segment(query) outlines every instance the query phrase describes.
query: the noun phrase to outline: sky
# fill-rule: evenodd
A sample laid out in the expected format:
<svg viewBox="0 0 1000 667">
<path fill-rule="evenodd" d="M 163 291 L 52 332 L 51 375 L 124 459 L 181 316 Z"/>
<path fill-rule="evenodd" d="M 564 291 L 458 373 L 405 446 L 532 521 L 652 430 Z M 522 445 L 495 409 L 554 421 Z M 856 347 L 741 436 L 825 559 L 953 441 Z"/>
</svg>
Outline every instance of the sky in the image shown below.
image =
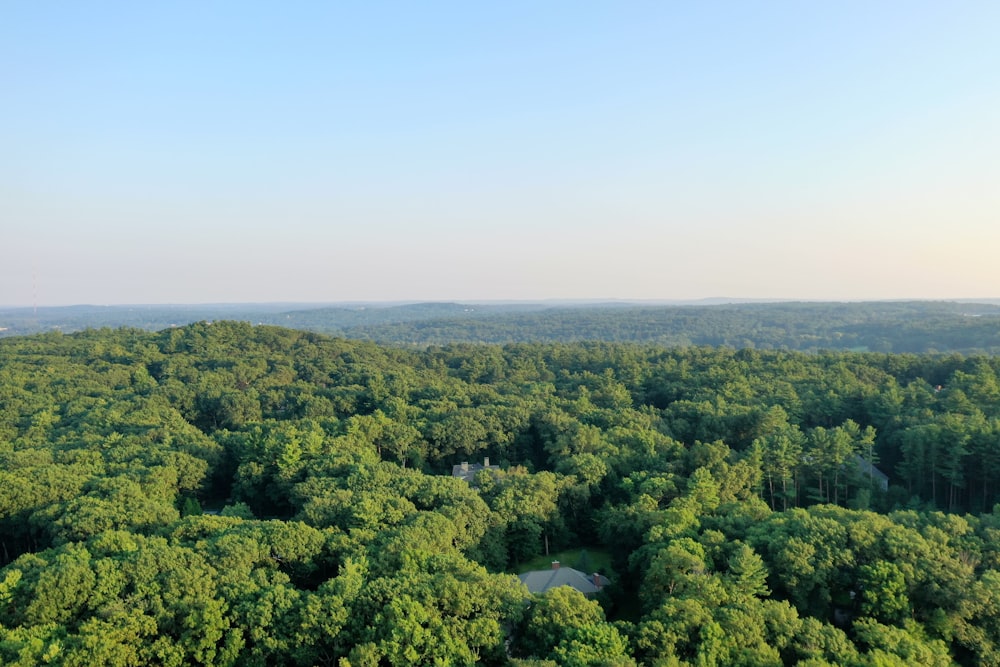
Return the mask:
<svg viewBox="0 0 1000 667">
<path fill-rule="evenodd" d="M 1000 3 L 991 1 L 697 2 L 97 2 L 9 1 L 0 8 L 0 305 L 421 300 L 680 299 L 719 297 L 778 299 L 997 298 L 1000 291 Z"/>
</svg>

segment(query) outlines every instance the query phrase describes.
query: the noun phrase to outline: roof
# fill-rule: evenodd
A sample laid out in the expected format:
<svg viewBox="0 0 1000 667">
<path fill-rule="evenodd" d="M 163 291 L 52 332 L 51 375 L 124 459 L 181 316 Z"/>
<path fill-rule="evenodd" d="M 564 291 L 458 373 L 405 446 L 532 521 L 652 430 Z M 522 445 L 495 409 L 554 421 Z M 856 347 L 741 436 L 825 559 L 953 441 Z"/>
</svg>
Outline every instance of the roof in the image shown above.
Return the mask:
<svg viewBox="0 0 1000 667">
<path fill-rule="evenodd" d="M 477 473 L 483 470 L 499 470 L 501 466 L 489 464 L 489 458 L 485 458 L 483 464 L 463 462 L 460 464 L 453 465 L 452 476 L 460 478 L 467 482 L 472 483 Z"/>
<path fill-rule="evenodd" d="M 532 593 L 541 593 L 560 586 L 569 586 L 585 594 L 595 594 L 610 583 L 608 579 L 602 575 L 596 574 L 589 575 L 570 567 L 556 567 L 552 569 L 532 571 L 520 574 L 519 578 Z M 596 580 L 599 585 L 594 585 Z"/>
<path fill-rule="evenodd" d="M 859 469 L 862 474 L 871 478 L 877 481 L 883 490 L 887 490 L 889 478 L 885 473 L 863 458 L 859 455 L 854 455 Z"/>
</svg>

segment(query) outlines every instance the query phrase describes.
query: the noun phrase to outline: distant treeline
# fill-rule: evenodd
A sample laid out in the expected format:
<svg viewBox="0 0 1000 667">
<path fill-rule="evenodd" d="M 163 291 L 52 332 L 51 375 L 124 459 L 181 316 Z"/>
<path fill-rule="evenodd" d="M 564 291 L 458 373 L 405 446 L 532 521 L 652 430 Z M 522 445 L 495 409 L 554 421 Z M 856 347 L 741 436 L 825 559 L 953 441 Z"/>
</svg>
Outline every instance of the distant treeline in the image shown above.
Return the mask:
<svg viewBox="0 0 1000 667">
<path fill-rule="evenodd" d="M 808 351 L 833 350 L 921 353 L 927 352 L 1000 353 L 1000 307 L 980 304 L 909 302 L 905 303 L 805 303 L 749 304 L 691 307 L 601 307 L 549 309 L 539 312 L 456 318 L 442 318 L 344 328 L 340 334 L 387 343 L 442 344 L 453 342 L 512 343 L 521 342 L 572 342 L 592 340 L 651 343 L 670 346 L 700 345 Z"/>
<path fill-rule="evenodd" d="M 127 326 L 151 331 L 203 320 L 241 320 L 391 344 L 420 346 L 456 343 L 494 343 L 603 341 L 649 343 L 668 346 L 724 346 L 739 349 L 773 349 L 802 351 L 837 350 L 901 353 L 956 352 L 967 354 L 997 354 L 1000 350 L 1000 304 L 916 301 L 908 302 L 814 303 L 754 303 L 701 306 L 640 306 L 618 303 L 579 306 L 534 304 L 486 305 L 446 303 L 330 307 L 290 310 L 278 305 L 83 307 L 0 312 L 0 336 L 59 330 L 68 332 L 91 328 Z"/>
</svg>

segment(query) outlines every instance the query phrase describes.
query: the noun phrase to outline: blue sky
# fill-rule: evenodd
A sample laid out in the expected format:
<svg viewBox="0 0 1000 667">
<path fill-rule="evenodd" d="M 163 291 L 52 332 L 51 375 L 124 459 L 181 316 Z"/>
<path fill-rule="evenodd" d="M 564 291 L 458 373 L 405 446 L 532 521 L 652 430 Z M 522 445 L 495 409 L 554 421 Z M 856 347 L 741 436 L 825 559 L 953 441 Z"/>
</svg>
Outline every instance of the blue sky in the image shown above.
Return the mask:
<svg viewBox="0 0 1000 667">
<path fill-rule="evenodd" d="M 1000 297 L 1000 4 L 994 2 L 276 3 L 10 2 L 0 15 L 0 305 L 286 301 L 741 297 L 823 299 Z"/>
</svg>

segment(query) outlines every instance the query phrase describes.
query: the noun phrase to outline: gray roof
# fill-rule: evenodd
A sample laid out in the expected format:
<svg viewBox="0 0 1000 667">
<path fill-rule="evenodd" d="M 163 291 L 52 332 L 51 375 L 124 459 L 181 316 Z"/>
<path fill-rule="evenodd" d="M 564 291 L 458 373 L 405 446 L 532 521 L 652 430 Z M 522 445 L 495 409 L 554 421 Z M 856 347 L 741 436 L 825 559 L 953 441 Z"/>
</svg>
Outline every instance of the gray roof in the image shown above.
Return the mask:
<svg viewBox="0 0 1000 667">
<path fill-rule="evenodd" d="M 882 490 L 887 490 L 888 486 L 889 477 L 875 466 L 856 453 L 855 458 L 861 475 L 868 476 L 874 481 L 878 483 Z"/>
<path fill-rule="evenodd" d="M 499 470 L 501 466 L 495 465 L 489 465 L 489 459 L 486 457 L 483 464 L 464 462 L 460 464 L 453 465 L 452 476 L 460 478 L 467 482 L 472 483 L 477 473 L 483 470 Z"/>
<path fill-rule="evenodd" d="M 560 586 L 570 586 L 585 594 L 597 593 L 601 587 L 608 585 L 609 580 L 602 575 L 596 574 L 590 575 L 569 567 L 559 567 L 554 569 L 532 571 L 520 574 L 519 578 L 532 593 L 541 593 Z M 595 576 L 600 586 L 599 588 L 594 582 Z"/>
</svg>

